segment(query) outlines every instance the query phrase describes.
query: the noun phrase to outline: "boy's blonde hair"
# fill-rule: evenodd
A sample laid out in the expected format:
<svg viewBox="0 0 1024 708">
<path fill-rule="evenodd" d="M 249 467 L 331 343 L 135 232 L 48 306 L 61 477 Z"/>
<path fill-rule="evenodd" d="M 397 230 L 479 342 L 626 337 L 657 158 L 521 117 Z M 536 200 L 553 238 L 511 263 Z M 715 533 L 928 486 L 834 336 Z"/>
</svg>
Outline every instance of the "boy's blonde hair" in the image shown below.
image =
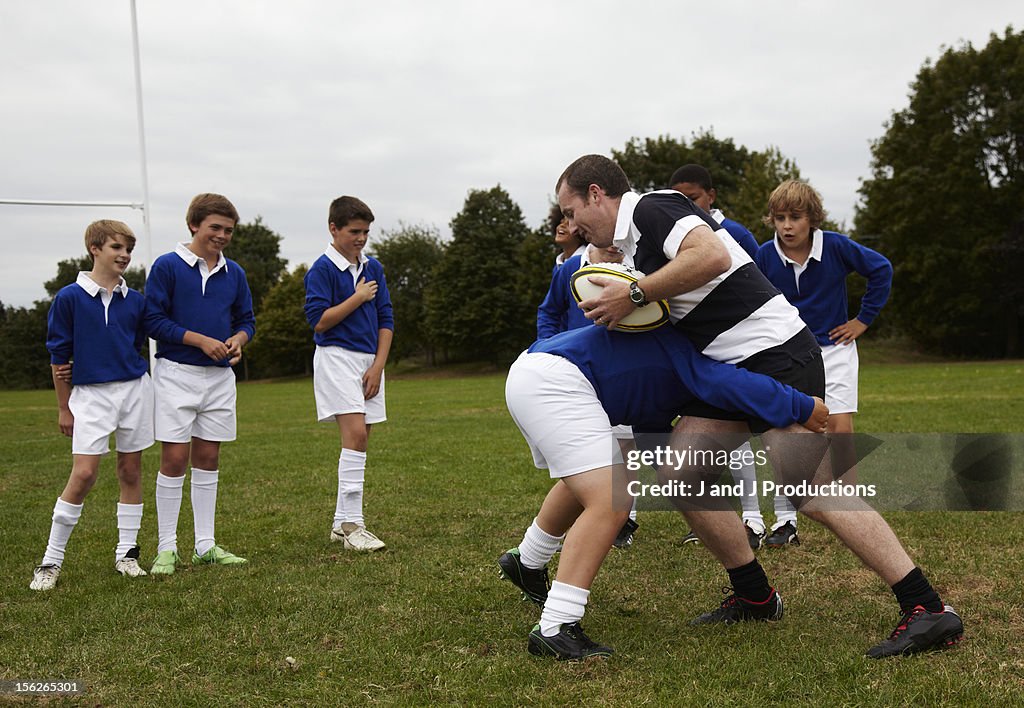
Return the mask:
<svg viewBox="0 0 1024 708">
<path fill-rule="evenodd" d="M 768 214 L 761 219 L 768 226 L 774 226 L 773 219 L 775 215 L 785 212 L 806 214 L 813 230 L 819 228 L 826 218 L 826 214 L 820 194 L 808 184 L 797 180 L 786 180 L 776 187 L 770 195 L 768 203 Z"/>
<path fill-rule="evenodd" d="M 92 258 L 91 247 L 95 246 L 101 249 L 109 238 L 116 236 L 122 237 L 129 250 L 134 249 L 136 238 L 130 227 L 121 221 L 111 220 L 99 220 L 90 224 L 85 230 L 84 241 L 88 253 Z"/>
</svg>

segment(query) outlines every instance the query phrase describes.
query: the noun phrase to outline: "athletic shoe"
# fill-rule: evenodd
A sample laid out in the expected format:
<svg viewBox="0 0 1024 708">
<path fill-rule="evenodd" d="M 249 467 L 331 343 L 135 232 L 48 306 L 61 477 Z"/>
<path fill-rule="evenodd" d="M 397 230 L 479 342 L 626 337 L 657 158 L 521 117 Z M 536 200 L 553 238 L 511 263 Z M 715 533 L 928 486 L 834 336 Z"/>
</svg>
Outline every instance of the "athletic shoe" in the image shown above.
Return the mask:
<svg viewBox="0 0 1024 708">
<path fill-rule="evenodd" d="M 159 551 L 151 567 L 150 573 L 153 575 L 172 575 L 175 571 L 176 564 L 180 562 L 180 558 L 176 550 Z"/>
<path fill-rule="evenodd" d="M 61 570 L 61 566 L 50 564 L 35 567 L 33 574 L 33 578 L 30 584 L 30 590 L 44 591 L 53 589 L 57 583 Z"/>
<path fill-rule="evenodd" d="M 139 565 L 138 560 L 140 553 L 140 548 L 137 544 L 125 554 L 125 556 L 117 560 L 114 567 L 116 572 L 123 576 L 132 577 L 138 577 L 147 575 L 146 571 Z"/>
<path fill-rule="evenodd" d="M 911 610 L 904 612 L 898 625 L 888 638 L 866 652 L 867 657 L 876 659 L 894 656 L 904 656 L 934 649 L 946 648 L 954 645 L 962 639 L 963 631 L 963 621 L 951 606 L 945 604 L 942 612 L 930 612 L 921 606 L 916 606 Z"/>
<path fill-rule="evenodd" d="M 542 607 L 547 598 L 550 587 L 550 583 L 547 566 L 537 569 L 531 569 L 524 566 L 521 561 L 519 549 L 517 547 L 511 549 L 498 558 L 498 564 L 501 570 L 500 577 L 508 580 L 523 592 L 523 599 L 527 599 Z"/>
<path fill-rule="evenodd" d="M 344 549 L 362 552 L 373 552 L 386 548 L 386 544 L 373 534 L 368 531 L 362 526 L 358 526 L 351 532 L 346 534 L 340 525 L 333 528 L 330 537 L 333 542 L 341 541 L 344 545 Z"/>
<path fill-rule="evenodd" d="M 540 629 L 540 625 L 535 625 L 529 635 L 528 644 L 528 651 L 532 654 L 538 656 L 553 656 L 558 660 L 582 661 L 592 657 L 598 657 L 607 658 L 614 653 L 612 648 L 600 645 L 590 639 L 584 632 L 579 621 L 569 624 L 562 624 L 557 634 L 550 637 L 544 636 Z"/>
<path fill-rule="evenodd" d="M 218 565 L 236 565 L 248 563 L 247 559 L 235 555 L 227 551 L 219 546 L 215 545 L 205 553 L 201 555 L 194 553 L 192 557 L 192 561 L 193 565 L 211 564 Z"/>
<path fill-rule="evenodd" d="M 787 545 L 800 545 L 800 541 L 796 527 L 792 522 L 786 522 L 785 524 L 772 532 L 764 541 L 764 545 L 771 548 L 780 548 Z"/>
<path fill-rule="evenodd" d="M 685 535 L 682 540 L 682 544 L 685 545 L 690 544 L 701 545 L 702 543 L 699 537 L 692 531 Z"/>
<path fill-rule="evenodd" d="M 741 598 L 734 594 L 729 595 L 716 610 L 703 614 L 691 621 L 691 625 L 697 625 L 721 623 L 729 625 L 745 621 L 776 621 L 783 618 L 783 603 L 780 595 L 773 588 L 768 598 L 761 602 L 754 602 Z"/>
<path fill-rule="evenodd" d="M 633 535 L 640 525 L 632 519 L 627 519 L 617 536 L 613 542 L 614 548 L 625 549 L 632 545 L 633 541 Z"/>
<path fill-rule="evenodd" d="M 750 548 L 755 551 L 761 548 L 764 539 L 766 535 L 764 531 L 760 533 L 755 532 L 748 522 L 744 522 L 744 524 Z"/>
</svg>

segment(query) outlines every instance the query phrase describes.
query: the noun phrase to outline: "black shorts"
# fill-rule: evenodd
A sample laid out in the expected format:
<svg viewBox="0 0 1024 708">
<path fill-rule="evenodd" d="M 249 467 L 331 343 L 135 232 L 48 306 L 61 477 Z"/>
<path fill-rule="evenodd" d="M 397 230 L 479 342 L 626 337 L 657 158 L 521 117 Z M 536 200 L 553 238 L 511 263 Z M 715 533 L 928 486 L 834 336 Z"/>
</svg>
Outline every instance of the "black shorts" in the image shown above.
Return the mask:
<svg viewBox="0 0 1024 708">
<path fill-rule="evenodd" d="M 783 344 L 760 352 L 736 364 L 740 368 L 769 376 L 806 394 L 824 399 L 825 393 L 825 377 L 821 349 L 816 339 L 809 329 L 805 328 Z M 754 418 L 745 413 L 721 409 L 700 400 L 696 399 L 679 410 L 679 415 L 731 421 L 747 421 L 753 433 L 759 434 L 773 428 L 771 424 L 759 418 Z"/>
</svg>

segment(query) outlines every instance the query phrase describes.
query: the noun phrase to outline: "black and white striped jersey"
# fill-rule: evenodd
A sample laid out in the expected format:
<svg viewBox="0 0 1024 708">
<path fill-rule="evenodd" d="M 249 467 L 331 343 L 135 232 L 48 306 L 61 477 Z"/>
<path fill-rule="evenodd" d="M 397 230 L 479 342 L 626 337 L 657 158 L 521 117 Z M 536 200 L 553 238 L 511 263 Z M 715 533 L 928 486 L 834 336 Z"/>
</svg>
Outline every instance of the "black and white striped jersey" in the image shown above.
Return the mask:
<svg viewBox="0 0 1024 708">
<path fill-rule="evenodd" d="M 674 258 L 686 235 L 697 226 L 704 225 L 711 229 L 726 247 L 733 259 L 728 270 L 699 288 L 669 298 L 671 319 L 706 356 L 719 361 L 736 364 L 760 352 L 787 342 L 805 327 L 798 312 L 758 269 L 750 257 L 725 229 L 684 195 L 674 190 L 659 190 L 642 196 L 631 193 L 622 195 L 613 243 L 623 249 L 639 271 L 652 274 Z"/>
</svg>

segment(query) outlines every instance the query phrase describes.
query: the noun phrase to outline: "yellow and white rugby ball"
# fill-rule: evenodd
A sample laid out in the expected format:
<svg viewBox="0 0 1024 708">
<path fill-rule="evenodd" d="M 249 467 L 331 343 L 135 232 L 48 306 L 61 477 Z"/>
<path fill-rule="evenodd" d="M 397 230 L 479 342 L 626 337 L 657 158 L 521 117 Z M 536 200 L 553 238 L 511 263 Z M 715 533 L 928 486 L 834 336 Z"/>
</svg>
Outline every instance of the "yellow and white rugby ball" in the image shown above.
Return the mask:
<svg viewBox="0 0 1024 708">
<path fill-rule="evenodd" d="M 570 283 L 571 292 L 577 303 L 596 297 L 601 293 L 602 286 L 590 282 L 589 277 L 598 276 L 619 280 L 627 284 L 638 281 L 646 275 L 626 265 L 614 263 L 602 263 L 584 266 L 572 275 Z M 652 330 L 669 322 L 669 308 L 666 300 L 651 302 L 637 309 L 617 324 L 615 330 L 627 332 L 639 332 Z"/>
</svg>

